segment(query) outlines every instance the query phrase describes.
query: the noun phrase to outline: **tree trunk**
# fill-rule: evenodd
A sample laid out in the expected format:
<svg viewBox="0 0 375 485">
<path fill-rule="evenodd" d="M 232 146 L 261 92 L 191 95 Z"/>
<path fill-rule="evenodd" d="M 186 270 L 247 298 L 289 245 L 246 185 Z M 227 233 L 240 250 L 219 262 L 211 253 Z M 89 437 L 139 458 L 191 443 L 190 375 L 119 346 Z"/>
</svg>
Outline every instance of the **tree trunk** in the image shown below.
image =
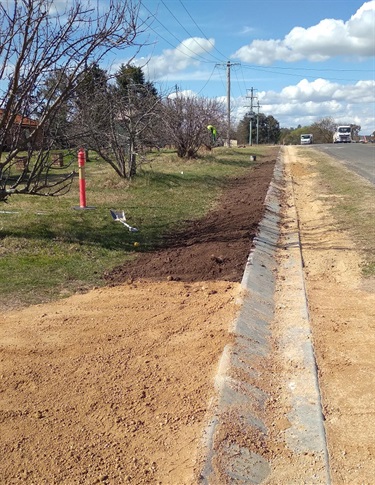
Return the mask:
<svg viewBox="0 0 375 485">
<path fill-rule="evenodd" d="M 129 178 L 131 178 L 135 176 L 136 174 L 136 153 L 131 152 L 129 156 Z"/>
</svg>

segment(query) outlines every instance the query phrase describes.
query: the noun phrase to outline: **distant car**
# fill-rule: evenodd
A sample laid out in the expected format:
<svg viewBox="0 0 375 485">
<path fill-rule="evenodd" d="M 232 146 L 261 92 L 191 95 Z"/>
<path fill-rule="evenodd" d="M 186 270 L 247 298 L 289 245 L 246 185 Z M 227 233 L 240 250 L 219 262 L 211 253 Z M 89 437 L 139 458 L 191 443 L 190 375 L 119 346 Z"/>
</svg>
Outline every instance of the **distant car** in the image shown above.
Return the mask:
<svg viewBox="0 0 375 485">
<path fill-rule="evenodd" d="M 312 144 L 313 142 L 313 135 L 311 134 L 301 134 L 300 141 L 301 145 Z"/>
</svg>

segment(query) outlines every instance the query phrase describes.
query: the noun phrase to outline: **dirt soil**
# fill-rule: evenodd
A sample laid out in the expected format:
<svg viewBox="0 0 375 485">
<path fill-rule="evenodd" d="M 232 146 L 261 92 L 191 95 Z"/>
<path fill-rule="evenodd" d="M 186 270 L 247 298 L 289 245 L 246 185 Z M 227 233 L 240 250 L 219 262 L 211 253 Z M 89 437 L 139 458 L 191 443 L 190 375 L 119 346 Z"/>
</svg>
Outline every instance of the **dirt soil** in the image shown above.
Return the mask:
<svg viewBox="0 0 375 485">
<path fill-rule="evenodd" d="M 122 283 L 132 279 L 146 278 L 153 281 L 169 280 L 189 282 L 208 281 L 224 281 L 241 282 L 245 263 L 260 221 L 264 212 L 264 200 L 272 176 L 276 155 L 279 149 L 275 148 L 273 157 L 269 160 L 265 160 L 251 171 L 246 177 L 236 178 L 229 182 L 217 208 L 209 213 L 207 217 L 197 221 L 193 221 L 166 237 L 164 242 L 165 248 L 159 251 L 143 255 L 132 264 L 121 266 L 106 274 L 105 277 L 109 285 Z"/>
<path fill-rule="evenodd" d="M 278 148 L 243 177 L 233 180 L 226 188 L 216 209 L 201 221 L 192 224 L 167 239 L 165 250 L 151 254 L 140 254 L 136 262 L 104 276 L 109 286 L 53 303 L 34 306 L 18 311 L 5 311 L 0 318 L 0 403 L 1 441 L 0 482 L 6 484 L 21 483 L 38 484 L 156 483 L 174 485 L 196 483 L 196 454 L 206 422 L 205 416 L 213 394 L 213 382 L 222 349 L 232 339 L 229 331 L 238 310 L 239 284 L 258 224 L 264 211 L 264 200 L 272 175 Z"/>
<path fill-rule="evenodd" d="M 191 485 L 197 483 L 197 453 L 207 421 L 207 411 L 214 393 L 213 381 L 224 346 L 231 341 L 230 328 L 236 316 L 241 293 L 240 282 L 256 228 L 263 213 L 263 203 L 273 170 L 275 153 L 244 177 L 229 184 L 216 209 L 200 222 L 193 223 L 168 239 L 164 250 L 151 254 L 140 254 L 137 262 L 105 275 L 107 286 L 57 302 L 4 312 L 0 318 L 0 417 L 1 423 L 0 484 L 136 484 Z M 337 226 L 328 209 L 335 202 L 318 176 L 313 162 L 299 158 L 294 148 L 288 147 L 286 152 L 292 175 L 300 224 L 309 308 L 321 387 L 333 485 L 374 484 L 375 454 L 375 386 L 374 377 L 375 341 L 374 323 L 375 293 L 369 282 L 364 287 L 360 272 L 361 257 L 356 244 Z M 279 440 L 289 425 L 285 417 L 276 415 Z M 277 285 L 284 285 L 281 274 Z M 293 460 L 285 465 L 294 468 Z M 280 485 L 277 476 L 272 483 Z M 292 483 L 308 483 L 300 479 Z"/>
</svg>

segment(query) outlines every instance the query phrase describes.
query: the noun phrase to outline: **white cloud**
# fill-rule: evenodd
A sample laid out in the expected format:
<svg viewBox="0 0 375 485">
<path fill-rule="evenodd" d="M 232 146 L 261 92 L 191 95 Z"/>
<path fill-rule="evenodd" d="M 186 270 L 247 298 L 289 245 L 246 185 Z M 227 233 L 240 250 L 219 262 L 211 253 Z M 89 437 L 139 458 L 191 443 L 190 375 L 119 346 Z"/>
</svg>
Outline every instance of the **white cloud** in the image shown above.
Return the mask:
<svg viewBox="0 0 375 485">
<path fill-rule="evenodd" d="M 317 79 L 311 82 L 305 79 L 296 84 L 284 87 L 281 91 L 262 91 L 258 93 L 258 97 L 262 112 L 267 115 L 272 115 L 277 119 L 282 127 L 295 127 L 299 125 L 309 125 L 325 117 L 331 117 L 337 122 L 348 122 L 357 124 L 362 127 L 361 133 L 369 134 L 375 130 L 375 81 L 359 81 L 354 84 L 343 85 L 322 79 Z M 232 103 L 236 106 L 234 117 L 238 122 L 249 109 L 243 107 L 245 103 L 243 99 Z"/>
<path fill-rule="evenodd" d="M 375 55 L 375 0 L 372 0 L 363 4 L 351 18 L 347 21 L 332 19 L 325 19 L 315 25 L 308 28 L 294 27 L 283 39 L 255 40 L 248 45 L 241 47 L 232 56 L 245 62 L 254 63 L 261 65 L 269 65 L 276 61 L 295 62 L 303 59 L 307 59 L 314 62 L 323 61 L 336 56 L 345 56 L 366 57 Z"/>
<path fill-rule="evenodd" d="M 341 85 L 337 83 L 333 83 L 327 80 L 319 78 L 311 82 L 305 79 L 294 85 L 284 87 L 279 93 L 272 91 L 265 92 L 263 91 L 259 93 L 260 102 L 287 100 L 289 104 L 298 104 L 310 102 L 320 103 L 333 100 L 341 102 L 362 103 L 375 103 L 375 81 L 371 80 L 365 81 L 359 81 L 354 84 Z"/>
<path fill-rule="evenodd" d="M 168 75 L 182 71 L 192 66 L 198 66 L 200 63 L 200 55 L 205 55 L 213 49 L 214 45 L 214 39 L 206 39 L 197 37 L 194 37 L 183 40 L 175 49 L 165 49 L 161 55 L 153 56 L 147 59 L 138 59 L 137 64 L 142 65 L 142 62 L 145 66 L 144 71 L 148 78 L 155 80 L 159 80 L 168 79 Z"/>
<path fill-rule="evenodd" d="M 375 129 L 375 81 L 360 81 L 353 85 L 341 85 L 320 79 L 310 82 L 304 79 L 296 85 L 291 85 L 284 88 L 279 92 L 271 91 L 262 91 L 257 94 L 261 106 L 260 111 L 267 116 L 272 114 L 279 122 L 281 127 L 307 126 L 326 117 L 331 117 L 338 123 L 353 123 L 362 127 L 361 134 L 371 134 Z M 231 99 L 231 118 L 233 123 L 240 121 L 249 110 L 247 98 L 240 97 Z M 193 90 L 179 92 L 179 95 L 194 97 L 198 95 Z M 226 96 L 215 98 L 226 107 Z"/>
<path fill-rule="evenodd" d="M 71 8 L 72 4 L 71 0 L 54 0 L 50 3 L 49 8 L 49 13 L 52 15 L 62 15 L 67 13 L 70 8 Z"/>
<path fill-rule="evenodd" d="M 252 35 L 255 31 L 255 28 L 248 26 L 244 26 L 240 32 L 238 32 L 238 35 L 247 35 L 251 33 Z"/>
<path fill-rule="evenodd" d="M 281 127 L 285 128 L 309 125 L 326 117 L 331 117 L 338 123 L 353 123 L 362 127 L 361 134 L 371 134 L 375 129 L 375 81 L 362 81 L 349 85 L 342 85 L 322 79 L 317 79 L 311 82 L 305 79 L 296 84 L 285 87 L 280 92 L 272 91 L 259 91 L 258 96 L 260 107 L 260 111 L 267 116 L 271 115 L 279 121 Z M 241 120 L 249 110 L 247 98 L 241 97 L 231 99 L 231 117 L 233 124 Z M 197 95 L 194 91 L 185 91 L 178 94 L 193 97 Z M 216 97 L 216 100 L 222 102 L 226 107 L 226 97 Z"/>
<path fill-rule="evenodd" d="M 168 98 L 173 99 L 177 97 L 186 98 L 195 98 L 197 97 L 197 93 L 191 90 L 181 90 L 183 91 L 173 92 L 169 95 L 168 94 Z"/>
</svg>

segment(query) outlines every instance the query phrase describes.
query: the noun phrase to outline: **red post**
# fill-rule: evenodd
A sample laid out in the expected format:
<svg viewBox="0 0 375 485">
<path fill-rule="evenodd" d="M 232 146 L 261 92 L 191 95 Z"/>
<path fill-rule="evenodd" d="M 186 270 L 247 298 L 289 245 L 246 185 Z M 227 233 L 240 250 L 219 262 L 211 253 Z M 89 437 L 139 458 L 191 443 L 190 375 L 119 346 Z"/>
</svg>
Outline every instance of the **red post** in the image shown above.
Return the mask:
<svg viewBox="0 0 375 485">
<path fill-rule="evenodd" d="M 78 153 L 79 178 L 80 198 L 80 207 L 85 209 L 86 205 L 86 196 L 85 175 L 85 153 L 83 149 L 81 148 Z"/>
</svg>

